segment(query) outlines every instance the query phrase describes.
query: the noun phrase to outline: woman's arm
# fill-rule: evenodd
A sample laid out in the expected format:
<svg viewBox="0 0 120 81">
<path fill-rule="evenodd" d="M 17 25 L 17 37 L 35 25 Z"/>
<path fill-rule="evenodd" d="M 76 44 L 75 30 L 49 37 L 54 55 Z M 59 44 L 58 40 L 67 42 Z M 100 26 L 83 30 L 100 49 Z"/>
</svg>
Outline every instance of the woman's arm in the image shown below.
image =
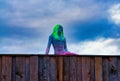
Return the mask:
<svg viewBox="0 0 120 81">
<path fill-rule="evenodd" d="M 52 41 L 51 36 L 49 36 L 48 44 L 46 50 L 45 54 L 47 54 L 48 55 L 50 48 L 52 42 L 51 39 Z"/>
<path fill-rule="evenodd" d="M 68 51 L 66 42 L 66 38 L 64 44 L 64 50 L 67 51 Z"/>
</svg>

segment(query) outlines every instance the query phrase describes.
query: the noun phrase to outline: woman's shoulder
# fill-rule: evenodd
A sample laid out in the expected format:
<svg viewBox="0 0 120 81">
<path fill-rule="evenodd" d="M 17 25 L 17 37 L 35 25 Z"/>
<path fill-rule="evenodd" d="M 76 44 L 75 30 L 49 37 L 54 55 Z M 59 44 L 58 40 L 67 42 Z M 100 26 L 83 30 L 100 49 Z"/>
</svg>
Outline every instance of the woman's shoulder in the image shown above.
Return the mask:
<svg viewBox="0 0 120 81">
<path fill-rule="evenodd" d="M 51 35 L 48 37 L 51 39 L 53 39 L 53 36 Z"/>
</svg>

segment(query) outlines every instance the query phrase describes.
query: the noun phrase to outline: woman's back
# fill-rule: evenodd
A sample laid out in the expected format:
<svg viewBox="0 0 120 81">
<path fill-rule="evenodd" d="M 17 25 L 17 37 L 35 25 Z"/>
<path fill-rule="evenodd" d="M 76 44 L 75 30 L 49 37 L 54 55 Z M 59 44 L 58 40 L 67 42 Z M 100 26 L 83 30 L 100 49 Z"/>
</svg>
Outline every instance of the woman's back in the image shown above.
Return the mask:
<svg viewBox="0 0 120 81">
<path fill-rule="evenodd" d="M 51 35 L 49 36 L 51 37 L 49 37 L 53 46 L 54 50 L 54 53 L 57 54 L 61 54 L 65 52 L 66 51 L 67 51 L 65 48 L 65 42 L 66 44 L 65 40 L 66 42 L 65 38 L 64 40 L 62 39 L 58 40 Z"/>
</svg>

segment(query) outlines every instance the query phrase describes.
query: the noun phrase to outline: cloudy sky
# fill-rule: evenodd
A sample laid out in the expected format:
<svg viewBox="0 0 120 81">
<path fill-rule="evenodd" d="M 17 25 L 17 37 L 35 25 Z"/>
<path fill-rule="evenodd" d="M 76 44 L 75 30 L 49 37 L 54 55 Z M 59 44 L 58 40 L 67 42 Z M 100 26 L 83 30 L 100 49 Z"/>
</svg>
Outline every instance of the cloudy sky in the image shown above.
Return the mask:
<svg viewBox="0 0 120 81">
<path fill-rule="evenodd" d="M 63 26 L 66 39 L 67 39 L 67 46 L 69 51 L 82 55 L 86 55 L 84 54 L 91 55 L 119 55 L 120 53 L 120 1 L 118 0 L 50 0 L 0 0 L 0 49 L 0 53 L 3 54 L 44 54 L 47 44 L 49 35 L 52 33 L 54 25 L 56 24 L 60 24 Z M 51 47 L 50 53 L 53 54 L 53 48 Z"/>
</svg>

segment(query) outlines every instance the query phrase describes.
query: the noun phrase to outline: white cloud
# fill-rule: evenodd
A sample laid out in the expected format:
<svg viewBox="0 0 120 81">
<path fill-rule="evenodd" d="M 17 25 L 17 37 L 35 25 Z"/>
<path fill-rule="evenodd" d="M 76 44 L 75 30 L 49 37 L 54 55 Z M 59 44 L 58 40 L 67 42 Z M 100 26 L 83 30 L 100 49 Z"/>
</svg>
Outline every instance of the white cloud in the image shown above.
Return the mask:
<svg viewBox="0 0 120 81">
<path fill-rule="evenodd" d="M 120 48 L 119 43 L 120 45 L 120 39 L 114 39 L 110 38 L 108 39 L 102 38 L 98 38 L 100 39 L 97 39 L 93 41 L 87 41 L 76 43 L 67 43 L 68 47 L 67 45 L 69 51 L 82 55 L 120 55 Z M 26 40 L 10 39 L 7 38 L 7 39 L 2 40 L 1 42 L 0 49 L 1 47 L 0 52 L 0 54 L 44 54 L 45 52 L 45 51 L 47 44 L 47 40 L 39 41 L 42 39 L 28 40 L 30 41 Z M 54 54 L 54 51 L 51 45 L 50 53 L 48 54 Z"/>
<path fill-rule="evenodd" d="M 3 38 L 5 39 L 1 39 L 0 49 L 1 47 L 0 52 L 0 54 L 40 54 L 45 53 L 45 48 L 47 44 L 48 43 L 44 43 L 48 41 L 44 40 L 40 41 L 42 39 L 33 39 L 29 40 L 27 39 L 23 39 L 19 40 L 21 39 L 7 38 Z"/>
<path fill-rule="evenodd" d="M 0 9 L 1 17 L 4 19 L 6 19 L 6 23 L 14 26 L 15 25 L 23 27 L 31 27 L 38 28 L 42 27 L 44 28 L 50 26 L 50 27 L 57 23 L 62 23 L 63 25 L 73 22 L 71 21 L 79 20 L 83 21 L 94 17 L 94 18 L 101 14 L 101 9 L 100 4 L 97 4 L 92 1 L 93 0 L 88 1 L 76 0 L 65 1 L 59 0 L 58 1 L 54 0 L 51 1 L 47 0 L 25 0 L 27 1 L 23 0 L 6 0 L 6 3 L 9 4 L 10 8 L 9 6 L 8 9 Z M 82 2 L 86 3 L 84 7 L 82 6 L 80 6 L 80 4 L 83 5 Z M 87 4 L 88 2 L 89 4 L 89 5 Z"/>
<path fill-rule="evenodd" d="M 108 38 L 110 39 L 99 38 L 99 39 L 92 41 L 88 41 L 82 42 L 75 44 L 70 44 L 69 47 L 70 51 L 74 52 L 81 55 L 81 54 L 84 55 L 120 55 L 120 50 L 119 46 L 120 42 L 120 39 L 114 39 Z"/>
<path fill-rule="evenodd" d="M 110 15 L 110 20 L 116 24 L 116 25 L 120 25 L 120 3 L 112 5 L 108 11 Z"/>
</svg>

